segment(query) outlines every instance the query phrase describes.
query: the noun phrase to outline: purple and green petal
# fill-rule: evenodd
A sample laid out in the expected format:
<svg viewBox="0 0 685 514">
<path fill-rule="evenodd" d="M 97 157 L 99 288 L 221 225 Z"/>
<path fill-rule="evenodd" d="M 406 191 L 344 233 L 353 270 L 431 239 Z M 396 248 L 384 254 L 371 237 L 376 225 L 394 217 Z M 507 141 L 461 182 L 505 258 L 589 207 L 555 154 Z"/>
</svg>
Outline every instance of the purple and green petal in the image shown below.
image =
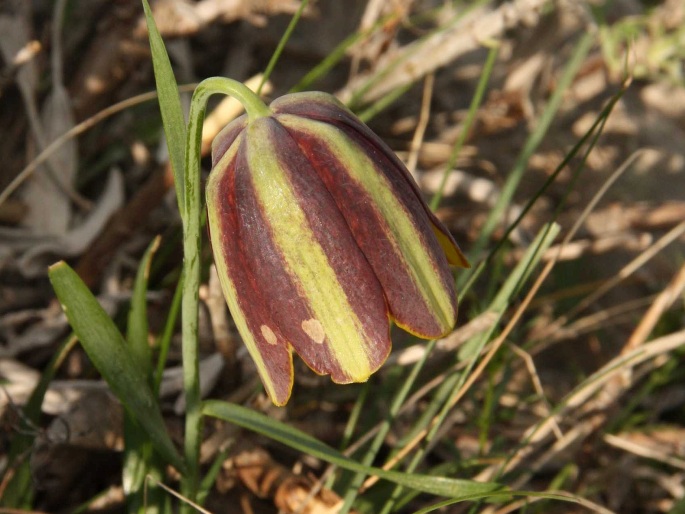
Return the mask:
<svg viewBox="0 0 685 514">
<path fill-rule="evenodd" d="M 271 303 L 266 294 L 269 290 L 261 290 L 258 286 L 248 246 L 250 242 L 242 237 L 244 227 L 254 215 L 237 203 L 240 191 L 236 186 L 236 177 L 241 174 L 237 167 L 237 155 L 244 139 L 244 133 L 236 145 L 231 146 L 221 158 L 207 183 L 208 222 L 217 269 L 223 291 L 235 323 L 255 363 L 269 396 L 278 405 L 284 405 L 289 397 L 293 382 L 293 371 L 292 354 L 277 326 L 273 323 L 269 314 Z"/>
<path fill-rule="evenodd" d="M 330 94 L 319 92 L 307 92 L 287 95 L 277 99 L 269 105 L 275 114 L 292 114 L 301 117 L 320 121 L 337 126 L 351 138 L 355 140 L 362 140 L 372 145 L 376 151 L 382 154 L 393 164 L 391 173 L 397 176 L 397 180 L 403 180 L 413 192 L 432 224 L 432 228 L 451 265 L 468 268 L 470 265 L 451 234 L 437 218 L 424 201 L 416 184 L 404 165 L 392 150 L 370 129 L 362 122 L 343 104 Z"/>
<path fill-rule="evenodd" d="M 315 372 L 330 375 L 336 383 L 363 382 L 382 365 L 390 350 L 387 307 L 381 286 L 327 190 L 287 132 L 273 118 L 264 118 L 249 124 L 237 145 L 232 146 L 216 165 L 208 186 L 208 210 L 220 212 L 209 216 L 213 245 L 222 249 L 221 258 L 229 286 L 224 286 L 231 310 L 238 309 L 245 319 L 241 332 L 250 331 L 246 341 L 274 403 L 284 404 L 288 398 L 293 366 L 284 370 L 282 355 L 275 370 L 263 355 L 264 348 L 272 352 L 282 349 L 289 354 L 292 347 Z M 240 261 L 240 270 L 231 270 L 235 261 Z M 214 208 L 229 203 L 231 208 Z M 240 241 L 236 246 L 229 239 Z M 231 252 L 232 245 L 239 248 Z"/>
<path fill-rule="evenodd" d="M 363 382 L 382 365 L 390 352 L 389 319 L 394 319 L 400 327 L 421 337 L 434 338 L 447 334 L 456 323 L 457 299 L 449 264 L 469 266 L 454 239 L 428 208 L 411 176 L 398 158 L 376 135 L 333 97 L 319 92 L 284 96 L 271 104 L 272 115 L 236 120 L 222 131 L 213 144 L 213 171 L 206 186 L 211 239 L 221 283 L 232 315 L 272 400 L 278 405 L 287 403 L 293 383 L 292 349 L 318 374 L 329 374 L 335 383 Z"/>
<path fill-rule="evenodd" d="M 354 141 L 334 125 L 281 113 L 277 118 L 296 140 L 328 190 L 346 221 L 357 243 L 368 260 L 383 288 L 392 316 L 401 327 L 422 337 L 440 337 L 451 331 L 456 321 L 457 306 L 453 280 L 445 256 L 422 206 L 409 186 L 394 170 L 394 165 L 382 153 L 375 151 L 362 141 Z"/>
</svg>

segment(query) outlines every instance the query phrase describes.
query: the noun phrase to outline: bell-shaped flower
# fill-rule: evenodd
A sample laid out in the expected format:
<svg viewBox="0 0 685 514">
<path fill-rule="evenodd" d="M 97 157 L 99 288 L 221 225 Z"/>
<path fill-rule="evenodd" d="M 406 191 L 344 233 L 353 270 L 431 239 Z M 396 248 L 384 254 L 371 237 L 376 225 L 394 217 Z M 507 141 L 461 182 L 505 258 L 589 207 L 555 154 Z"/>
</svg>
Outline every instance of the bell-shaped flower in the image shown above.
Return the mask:
<svg viewBox="0 0 685 514">
<path fill-rule="evenodd" d="M 239 118 L 226 127 L 213 142 L 212 169 L 206 191 L 212 247 L 225 298 L 238 329 L 254 361 L 269 396 L 277 406 L 287 403 L 293 384 L 292 349 L 318 374 L 329 374 L 335 383 L 363 382 L 383 364 L 391 349 L 390 322 L 421 338 L 438 338 L 452 331 L 457 317 L 457 301 L 450 265 L 469 266 L 450 233 L 430 211 L 405 166 L 386 144 L 334 97 L 323 92 L 289 94 L 272 102 L 264 115 Z"/>
</svg>

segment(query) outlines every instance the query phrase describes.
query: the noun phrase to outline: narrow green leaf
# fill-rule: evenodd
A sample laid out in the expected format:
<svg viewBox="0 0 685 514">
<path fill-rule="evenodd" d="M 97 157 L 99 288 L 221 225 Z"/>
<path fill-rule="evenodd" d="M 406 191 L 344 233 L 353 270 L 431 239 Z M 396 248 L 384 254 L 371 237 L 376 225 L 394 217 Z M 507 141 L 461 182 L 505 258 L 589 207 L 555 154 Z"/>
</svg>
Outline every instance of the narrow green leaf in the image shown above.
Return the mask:
<svg viewBox="0 0 685 514">
<path fill-rule="evenodd" d="M 582 498 L 568 493 L 548 492 L 526 491 L 518 491 L 510 492 L 496 492 L 491 494 L 491 498 L 494 500 L 506 501 L 511 497 L 536 498 L 575 503 L 582 503 Z M 458 502 L 450 499 L 429 506 L 415 512 L 414 514 L 425 514 L 444 508 Z M 465 498 L 465 500 L 476 500 L 480 498 Z"/>
<path fill-rule="evenodd" d="M 152 256 L 159 246 L 161 237 L 157 236 L 147 249 L 140 263 L 134 286 L 128 320 L 127 333 L 127 338 L 131 352 L 135 359 L 146 368 L 145 374 L 149 380 L 152 368 L 150 347 L 148 343 L 148 333 L 147 300 L 148 280 Z"/>
<path fill-rule="evenodd" d="M 347 55 L 349 48 L 363 38 L 368 36 L 372 31 L 376 29 L 376 24 L 371 29 L 366 31 L 353 33 L 335 47 L 332 51 L 328 52 L 325 58 L 311 70 L 294 86 L 290 89 L 289 93 L 299 92 L 311 89 L 312 84 L 321 78 L 327 75 L 330 70 Z"/>
<path fill-rule="evenodd" d="M 424 429 L 428 429 L 428 433 L 425 438 L 425 445 L 418 449 L 407 467 L 410 471 L 415 469 L 426 456 L 426 449 L 439 432 L 447 416 L 452 410 L 451 398 L 455 391 L 459 390 L 475 366 L 479 355 L 484 347 L 491 339 L 494 332 L 499 325 L 499 319 L 503 316 L 511 302 L 514 292 L 518 290 L 527 279 L 559 232 L 560 228 L 557 224 L 548 224 L 541 229 L 537 236 L 513 271 L 488 309 L 498 313 L 497 322 L 493 323 L 489 331 L 475 336 L 462 346 L 458 354 L 459 361 L 468 363 L 465 369 L 448 376 L 434 394 L 432 400 L 410 433 L 405 436 L 405 441 L 411 440 L 418 432 Z M 392 510 L 401 493 L 401 488 L 396 488 L 380 513 L 386 513 Z M 430 429 L 430 423 L 437 419 L 437 423 Z"/>
<path fill-rule="evenodd" d="M 171 164 L 173 171 L 178 204 L 181 211 L 181 215 L 185 217 L 183 210 L 185 194 L 184 187 L 184 151 L 186 139 L 186 125 L 181 105 L 177 84 L 166 49 L 153 17 L 147 0 L 142 0 L 148 29 L 156 86 L 160 108 Z"/>
<path fill-rule="evenodd" d="M 436 211 L 440 204 L 447 181 L 455 166 L 460 153 L 475 121 L 481 104 L 499 52 L 500 44 L 493 43 L 489 51 L 487 59 L 482 69 L 480 77 L 474 94 L 471 101 L 467 115 L 444 170 L 439 186 L 430 203 L 431 210 Z"/>
<path fill-rule="evenodd" d="M 184 283 L 184 278 L 182 273 L 177 284 L 176 289 L 166 319 L 164 329 L 157 341 L 158 357 L 153 383 L 153 392 L 158 395 L 171 342 L 181 306 Z"/>
<path fill-rule="evenodd" d="M 235 424 L 259 433 L 293 448 L 345 469 L 376 476 L 413 489 L 432 494 L 456 499 L 468 497 L 473 498 L 485 497 L 492 493 L 503 489 L 501 485 L 493 483 L 482 483 L 466 480 L 389 471 L 363 465 L 346 457 L 331 447 L 303 432 L 256 411 L 231 403 L 213 400 L 204 403 L 203 414 L 215 417 Z"/>
<path fill-rule="evenodd" d="M 129 514 L 159 514 L 164 501 L 165 494 L 162 489 L 154 486 L 154 481 L 147 483 L 150 476 L 158 481 L 163 481 L 165 464 L 159 453 L 155 452 L 153 444 L 147 433 L 141 430 L 130 413 L 126 410 L 124 420 L 124 438 L 125 444 L 122 474 L 122 480 Z"/>
<path fill-rule="evenodd" d="M 265 83 L 267 82 L 281 55 L 284 48 L 291 36 L 293 31 L 310 0 L 301 0 L 300 6 L 298 8 L 281 38 L 268 64 L 261 81 L 255 93 L 259 96 Z"/>
<path fill-rule="evenodd" d="M 162 490 L 157 487 L 146 491 L 145 483 L 149 474 L 161 481 L 163 474 L 164 464 L 158 454 L 154 452 L 152 442 L 148 434 L 140 429 L 130 412 L 126 411 L 124 418 L 124 436 L 125 444 L 122 480 L 130 514 L 135 512 L 153 514 L 158 514 Z M 148 341 L 147 291 L 151 260 L 160 243 L 160 238 L 158 235 L 148 247 L 139 265 L 134 286 L 127 326 L 127 340 L 132 357 L 145 369 L 144 373 L 149 384 L 153 384 L 151 351 Z"/>
<path fill-rule="evenodd" d="M 33 495 L 35 490 L 33 473 L 30 461 L 27 457 L 39 431 L 34 427 L 38 426 L 42 412 L 41 408 L 49 385 L 61 363 L 77 342 L 76 338 L 72 333 L 58 348 L 43 372 L 27 403 L 22 407 L 21 428 L 12 438 L 7 456 L 7 462 L 1 475 L 4 486 L 3 492 L 0 496 L 0 506 L 18 508 L 29 510 L 32 506 Z"/>
<path fill-rule="evenodd" d="M 176 451 L 166 430 L 158 403 L 150 387 L 142 365 L 134 359 L 122 335 L 87 287 L 74 271 L 65 262 L 59 262 L 49 268 L 49 278 L 70 324 L 79 338 L 84 349 L 95 366 L 107 382 L 114 393 L 130 412 L 139 424 L 149 435 L 155 447 L 166 460 L 181 471 L 185 471 L 185 465 Z"/>
<path fill-rule="evenodd" d="M 552 94 L 533 131 L 528 138 L 517 158 L 511 171 L 507 174 L 507 179 L 502 188 L 499 198 L 489 214 L 484 225 L 481 229 L 479 237 L 472 249 L 472 254 L 478 254 L 486 245 L 488 240 L 497 226 L 501 223 L 502 219 L 512 200 L 517 189 L 523 178 L 528 167 L 528 162 L 543 140 L 560 107 L 563 97 L 583 63 L 595 39 L 595 34 L 587 33 L 581 37 Z"/>
</svg>

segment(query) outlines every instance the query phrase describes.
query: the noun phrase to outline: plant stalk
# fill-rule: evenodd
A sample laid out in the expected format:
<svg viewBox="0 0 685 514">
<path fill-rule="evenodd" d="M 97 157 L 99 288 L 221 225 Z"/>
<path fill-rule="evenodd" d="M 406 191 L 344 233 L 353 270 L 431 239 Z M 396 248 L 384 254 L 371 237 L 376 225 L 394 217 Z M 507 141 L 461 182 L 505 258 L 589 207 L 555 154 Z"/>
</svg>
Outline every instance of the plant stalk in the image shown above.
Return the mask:
<svg viewBox="0 0 685 514">
<path fill-rule="evenodd" d="M 258 96 L 243 84 L 232 79 L 213 77 L 200 83 L 193 94 L 190 110 L 185 152 L 184 202 L 182 206 L 184 231 L 183 244 L 184 253 L 183 270 L 182 333 L 182 351 L 186 415 L 184 456 L 188 467 L 188 471 L 182 482 L 182 491 L 185 497 L 195 503 L 199 486 L 199 455 L 202 432 L 202 423 L 198 347 L 198 318 L 200 275 L 201 223 L 201 196 L 200 163 L 202 130 L 207 100 L 212 94 L 221 93 L 234 97 L 243 105 L 250 120 L 269 115 L 271 111 Z"/>
</svg>

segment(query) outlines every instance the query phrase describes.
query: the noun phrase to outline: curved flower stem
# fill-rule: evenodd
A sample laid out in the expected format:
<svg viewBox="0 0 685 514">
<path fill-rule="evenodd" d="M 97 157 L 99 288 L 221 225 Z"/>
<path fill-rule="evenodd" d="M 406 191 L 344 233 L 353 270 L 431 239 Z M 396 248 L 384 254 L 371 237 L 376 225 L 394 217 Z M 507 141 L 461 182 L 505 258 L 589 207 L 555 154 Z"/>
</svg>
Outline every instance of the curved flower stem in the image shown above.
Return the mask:
<svg viewBox="0 0 685 514">
<path fill-rule="evenodd" d="M 244 107 L 250 120 L 269 115 L 271 111 L 258 96 L 243 84 L 231 79 L 214 77 L 202 81 L 193 93 L 190 110 L 185 151 L 184 176 L 185 195 L 184 202 L 180 207 L 183 211 L 183 248 L 184 252 L 183 271 L 182 332 L 182 354 L 184 370 L 184 386 L 186 405 L 185 443 L 184 454 L 188 469 L 182 484 L 182 493 L 193 502 L 197 496 L 199 480 L 199 453 L 202 428 L 198 349 L 197 339 L 198 331 L 198 294 L 200 282 L 201 211 L 200 172 L 200 155 L 202 128 L 206 109 L 207 99 L 213 94 L 220 93 L 235 97 Z"/>
</svg>

